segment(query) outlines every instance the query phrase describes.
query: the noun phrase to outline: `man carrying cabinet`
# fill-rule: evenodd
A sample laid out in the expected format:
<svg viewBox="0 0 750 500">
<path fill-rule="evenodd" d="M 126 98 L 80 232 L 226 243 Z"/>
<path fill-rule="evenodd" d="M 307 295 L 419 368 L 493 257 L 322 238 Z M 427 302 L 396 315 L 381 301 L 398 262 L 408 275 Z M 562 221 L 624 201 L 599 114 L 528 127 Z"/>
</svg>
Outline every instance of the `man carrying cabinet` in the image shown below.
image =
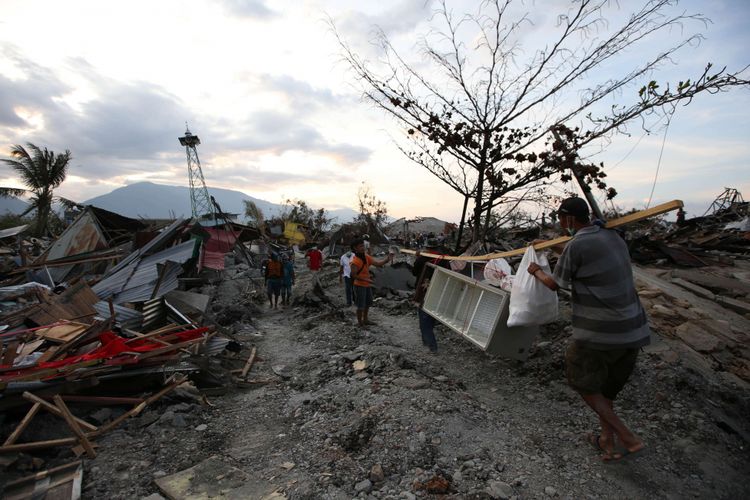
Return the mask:
<svg viewBox="0 0 750 500">
<path fill-rule="evenodd" d="M 614 412 L 613 403 L 634 369 L 639 349 L 650 343 L 650 331 L 647 318 L 635 289 L 630 258 L 626 244 L 616 232 L 591 223 L 588 205 L 582 198 L 573 197 L 563 201 L 557 213 L 561 228 L 572 237 L 563 251 L 552 275 L 547 274 L 536 264 L 532 263 L 527 271 L 553 291 L 562 288 L 570 289 L 572 294 L 572 342 L 566 352 L 566 373 L 569 383 L 600 418 L 601 434 L 588 435 L 589 442 L 604 454 L 600 457 L 606 462 L 616 461 L 644 449 L 645 445 L 622 421 Z"/>
</svg>

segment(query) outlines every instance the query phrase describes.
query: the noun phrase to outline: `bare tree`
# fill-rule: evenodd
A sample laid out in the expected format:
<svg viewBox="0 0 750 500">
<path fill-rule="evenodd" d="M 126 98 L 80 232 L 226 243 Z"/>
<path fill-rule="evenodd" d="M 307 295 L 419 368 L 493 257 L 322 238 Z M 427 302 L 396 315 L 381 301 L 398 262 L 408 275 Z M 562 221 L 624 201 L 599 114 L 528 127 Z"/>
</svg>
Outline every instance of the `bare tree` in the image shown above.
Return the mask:
<svg viewBox="0 0 750 500">
<path fill-rule="evenodd" d="M 382 228 L 387 218 L 387 206 L 385 202 L 377 198 L 372 191 L 370 186 L 363 181 L 358 190 L 359 214 L 355 217 L 355 221 L 364 223 L 368 226 L 372 225 L 377 228 Z"/>
<path fill-rule="evenodd" d="M 243 200 L 245 211 L 244 209 L 244 214 L 247 222 L 253 225 L 257 228 L 263 233 L 265 226 L 265 218 L 264 214 L 262 210 L 254 201 L 250 200 Z"/>
<path fill-rule="evenodd" d="M 616 11 L 619 3 L 608 0 L 575 0 L 557 18 L 547 43 L 542 48 L 532 49 L 542 30 L 532 22 L 532 13 L 519 13 L 517 7 L 526 8 L 524 3 L 511 0 L 483 0 L 475 13 L 456 16 L 442 0 L 432 20 L 433 29 L 420 40 L 422 62 L 414 64 L 397 51 L 382 30 L 375 36 L 383 58 L 375 65 L 359 56 L 332 26 L 345 60 L 361 84 L 364 97 L 396 119 L 406 130 L 405 142 L 398 143 L 402 153 L 465 197 L 473 199 L 472 241 L 480 240 L 482 212 L 488 214 L 511 193 L 531 187 L 542 187 L 556 178 L 566 181 L 572 177 L 564 171 L 570 167 L 585 170 L 584 178 L 598 187 L 607 189 L 601 165 L 581 165 L 579 149 L 596 141 L 606 141 L 636 118 L 644 119 L 649 114 L 668 113 L 678 102 L 688 103 L 696 94 L 717 92 L 749 83 L 744 77 L 747 67 L 732 73 L 724 69 L 712 73 L 710 64 L 697 79 L 680 82 L 674 90 L 661 90 L 651 74 L 684 47 L 701 42 L 701 34 L 686 35 L 664 50 L 656 47 L 655 41 L 661 34 L 680 33 L 685 24 L 706 24 L 706 17 L 675 10 L 675 0 L 647 0 L 628 16 Z M 620 76 L 613 78 L 606 73 L 625 51 L 640 53 L 642 62 L 632 67 L 620 65 Z M 641 91 L 632 104 L 606 109 L 607 101 L 640 84 Z M 533 38 L 526 30 L 535 29 Z M 585 119 L 588 130 L 581 130 Z M 539 3 L 536 14 L 544 9 Z"/>
</svg>

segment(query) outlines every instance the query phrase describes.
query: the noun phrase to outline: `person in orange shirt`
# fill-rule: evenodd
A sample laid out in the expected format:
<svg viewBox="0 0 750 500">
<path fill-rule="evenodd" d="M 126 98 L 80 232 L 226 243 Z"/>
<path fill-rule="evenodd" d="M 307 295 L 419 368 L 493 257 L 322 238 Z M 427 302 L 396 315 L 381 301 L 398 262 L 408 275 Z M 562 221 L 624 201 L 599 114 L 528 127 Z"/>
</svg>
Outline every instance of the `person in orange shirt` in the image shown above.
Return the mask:
<svg viewBox="0 0 750 500">
<path fill-rule="evenodd" d="M 368 320 L 369 307 L 373 304 L 372 281 L 369 271 L 371 265 L 381 267 L 393 260 L 393 253 L 382 259 L 376 259 L 365 253 L 364 239 L 357 239 L 351 245 L 354 255 L 350 263 L 357 310 L 357 319 L 359 327 L 374 324 Z"/>
</svg>

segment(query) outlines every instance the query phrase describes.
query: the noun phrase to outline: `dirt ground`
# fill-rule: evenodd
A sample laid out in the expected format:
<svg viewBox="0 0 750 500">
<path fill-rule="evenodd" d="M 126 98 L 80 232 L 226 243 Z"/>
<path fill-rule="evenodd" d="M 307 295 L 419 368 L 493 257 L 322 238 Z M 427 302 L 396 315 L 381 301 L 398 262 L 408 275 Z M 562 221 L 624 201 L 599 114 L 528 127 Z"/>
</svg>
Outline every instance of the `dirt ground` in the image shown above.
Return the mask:
<svg viewBox="0 0 750 500">
<path fill-rule="evenodd" d="M 247 478 L 242 489 L 213 490 L 230 498 L 342 499 L 357 498 L 399 499 L 420 498 L 750 498 L 750 454 L 748 450 L 750 394 L 745 387 L 728 387 L 700 374 L 674 357 L 665 355 L 664 342 L 658 340 L 640 356 L 637 370 L 616 405 L 623 418 L 645 440 L 647 451 L 617 463 L 605 464 L 582 436 L 597 429 L 597 418 L 564 382 L 563 355 L 569 332 L 565 305 L 560 322 L 544 327 L 529 359 L 523 363 L 490 357 L 443 326 L 437 328 L 439 352 L 433 355 L 421 345 L 415 309 L 398 296 L 378 300 L 370 315 L 377 325 L 362 331 L 354 325 L 354 310 L 345 308 L 333 265 L 323 269 L 320 279 L 332 305 L 311 301 L 311 275 L 300 268 L 293 306 L 253 313 L 252 319 L 229 326 L 245 347 L 257 346 L 258 357 L 245 387 L 233 388 L 224 396 L 209 397 L 210 406 L 184 399 L 169 398 L 100 440 L 97 458 L 85 461 L 83 498 L 139 498 L 160 492 L 153 481 L 194 466 L 210 458 Z M 213 290 L 214 309 L 247 307 L 246 284 L 229 278 Z M 203 465 L 208 481 L 220 483 L 227 475 Z"/>
</svg>

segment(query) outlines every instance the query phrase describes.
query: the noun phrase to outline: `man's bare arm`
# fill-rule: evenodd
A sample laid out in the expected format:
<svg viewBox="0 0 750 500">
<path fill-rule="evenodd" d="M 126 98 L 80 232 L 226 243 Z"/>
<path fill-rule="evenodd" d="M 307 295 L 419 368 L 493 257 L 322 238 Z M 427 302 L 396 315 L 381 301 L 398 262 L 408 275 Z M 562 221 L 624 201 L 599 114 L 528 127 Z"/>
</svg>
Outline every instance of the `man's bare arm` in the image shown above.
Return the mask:
<svg viewBox="0 0 750 500">
<path fill-rule="evenodd" d="M 552 276 L 547 273 L 543 271 L 539 265 L 535 263 L 531 263 L 528 268 L 528 272 L 552 291 L 556 291 L 559 287 L 557 283 Z"/>
</svg>

